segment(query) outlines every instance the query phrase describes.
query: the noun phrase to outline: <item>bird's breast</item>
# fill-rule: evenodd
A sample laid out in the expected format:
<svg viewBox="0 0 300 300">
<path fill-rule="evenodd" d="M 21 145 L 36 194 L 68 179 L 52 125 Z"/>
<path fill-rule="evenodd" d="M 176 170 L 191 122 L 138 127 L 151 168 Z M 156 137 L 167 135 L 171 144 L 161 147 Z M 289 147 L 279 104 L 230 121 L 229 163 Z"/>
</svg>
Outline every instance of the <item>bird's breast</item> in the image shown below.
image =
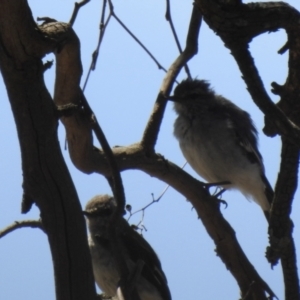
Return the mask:
<svg viewBox="0 0 300 300">
<path fill-rule="evenodd" d="M 110 296 L 114 296 L 116 292 L 117 286 L 119 281 L 119 277 L 111 251 L 109 251 L 106 247 L 102 247 L 101 245 L 89 238 L 89 244 L 92 261 L 93 271 L 96 283 L 99 287 L 106 295 Z"/>
</svg>

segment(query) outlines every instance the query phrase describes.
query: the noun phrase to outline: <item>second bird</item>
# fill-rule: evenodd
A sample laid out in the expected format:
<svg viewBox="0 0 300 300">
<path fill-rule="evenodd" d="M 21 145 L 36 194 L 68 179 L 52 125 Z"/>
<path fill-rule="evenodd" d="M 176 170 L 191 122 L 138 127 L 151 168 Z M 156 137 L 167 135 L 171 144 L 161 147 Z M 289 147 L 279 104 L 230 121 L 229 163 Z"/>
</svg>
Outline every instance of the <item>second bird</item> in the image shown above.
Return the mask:
<svg viewBox="0 0 300 300">
<path fill-rule="evenodd" d="M 117 291 L 120 279 L 115 256 L 112 247 L 109 227 L 112 216 L 117 207 L 117 204 L 114 198 L 108 195 L 98 195 L 91 199 L 87 204 L 84 213 L 86 217 L 90 234 L 89 237 L 89 243 L 95 280 L 103 292 L 114 300 L 118 300 Z M 116 226 L 116 237 L 121 248 L 122 254 L 129 270 L 133 274 L 141 267 L 140 273 L 136 281 L 136 287 L 140 300 L 171 300 L 171 297 L 166 278 L 161 266 L 161 264 L 156 254 L 148 242 L 132 228 L 124 218 L 118 216 L 119 219 Z"/>
<path fill-rule="evenodd" d="M 183 155 L 194 170 L 202 177 L 210 183 L 226 182 L 230 182 L 230 184 L 222 186 L 227 189 L 239 189 L 247 198 L 251 197 L 256 203 L 260 205 L 268 219 L 269 212 L 274 193 L 265 175 L 263 161 L 257 146 L 257 133 L 249 114 L 241 109 L 231 102 L 220 95 L 217 95 L 210 87 L 207 81 L 201 80 L 187 80 L 182 81 L 175 89 L 172 99 L 175 103 L 174 108 L 178 115 L 174 125 L 174 135 L 178 139 Z"/>
</svg>

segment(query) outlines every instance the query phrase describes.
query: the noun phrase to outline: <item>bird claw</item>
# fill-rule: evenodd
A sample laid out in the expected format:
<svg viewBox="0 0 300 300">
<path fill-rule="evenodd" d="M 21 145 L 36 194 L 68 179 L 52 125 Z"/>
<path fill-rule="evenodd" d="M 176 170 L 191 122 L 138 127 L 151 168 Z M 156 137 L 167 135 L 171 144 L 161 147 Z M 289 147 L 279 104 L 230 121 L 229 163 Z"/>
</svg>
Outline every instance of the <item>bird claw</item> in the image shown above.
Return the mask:
<svg viewBox="0 0 300 300">
<path fill-rule="evenodd" d="M 211 187 L 215 187 L 215 186 L 217 187 L 225 185 L 228 185 L 232 183 L 229 181 L 221 181 L 223 182 L 208 183 L 204 183 L 204 188 L 208 190 L 208 192 Z M 225 189 L 224 189 L 222 190 L 227 190 Z"/>
<path fill-rule="evenodd" d="M 227 185 L 232 183 L 228 181 L 223 181 L 225 182 L 208 183 L 205 183 L 204 186 L 206 190 L 210 193 L 209 189 L 212 187 L 219 187 L 221 185 Z M 217 202 L 222 204 L 225 205 L 225 210 L 228 206 L 228 204 L 225 200 L 219 199 L 218 198 L 227 190 L 224 188 L 223 187 L 220 191 L 213 195 L 215 199 Z"/>
<path fill-rule="evenodd" d="M 228 206 L 228 204 L 225 200 L 219 199 L 214 199 L 219 203 L 225 205 L 225 210 Z"/>
</svg>

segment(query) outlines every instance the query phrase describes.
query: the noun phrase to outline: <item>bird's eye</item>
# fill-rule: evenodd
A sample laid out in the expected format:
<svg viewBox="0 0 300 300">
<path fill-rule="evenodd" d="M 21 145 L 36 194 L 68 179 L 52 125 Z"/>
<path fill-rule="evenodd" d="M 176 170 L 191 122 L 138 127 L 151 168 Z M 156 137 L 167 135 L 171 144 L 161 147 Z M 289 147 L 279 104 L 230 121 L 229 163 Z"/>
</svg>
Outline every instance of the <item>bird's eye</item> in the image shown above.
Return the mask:
<svg viewBox="0 0 300 300">
<path fill-rule="evenodd" d="M 108 208 L 104 208 L 102 209 L 97 212 L 97 216 L 104 216 L 102 217 L 106 216 L 110 216 L 112 213 L 112 209 Z"/>
</svg>

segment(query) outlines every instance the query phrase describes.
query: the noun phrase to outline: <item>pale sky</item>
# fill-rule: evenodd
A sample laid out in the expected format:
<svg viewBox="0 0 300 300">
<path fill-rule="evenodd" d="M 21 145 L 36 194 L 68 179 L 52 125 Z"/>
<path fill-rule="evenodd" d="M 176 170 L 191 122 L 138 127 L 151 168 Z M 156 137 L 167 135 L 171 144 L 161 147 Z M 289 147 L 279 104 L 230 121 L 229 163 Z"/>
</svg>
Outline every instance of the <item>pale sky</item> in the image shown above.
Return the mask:
<svg viewBox="0 0 300 300">
<path fill-rule="evenodd" d="M 91 75 L 85 93 L 111 146 L 125 146 L 139 141 L 165 74 L 121 27 L 113 18 L 107 29 L 100 52 L 96 70 Z M 239 289 L 235 281 L 214 251 L 215 247 L 189 202 L 170 187 L 163 198 L 146 211 L 144 224 L 147 229 L 143 234 L 157 252 L 167 277 L 173 300 L 186 299 L 239 299 Z M 0 240 L 0 299 L 49 300 L 55 297 L 52 263 L 46 235 L 37 229 L 19 229 Z M 250 98 L 235 62 L 219 38 L 203 22 L 200 32 L 198 55 L 189 64 L 193 77 L 209 80 L 215 90 L 251 114 L 259 132 L 260 150 L 265 162 L 266 174 L 273 187 L 279 170 L 280 138 L 267 138 L 262 132 L 263 115 Z M 222 213 L 234 229 L 244 251 L 261 276 L 270 286 L 279 298 L 283 299 L 283 289 L 281 267 L 277 265 L 272 271 L 264 255 L 268 243 L 267 224 L 259 205 L 248 201 L 240 192 L 226 192 L 223 197 L 228 203 L 227 209 L 221 208 Z M 26 215 L 20 215 L 22 175 L 19 146 L 14 123 L 5 88 L 0 79 L 0 92 L 2 107 L 0 112 L 1 162 L 0 230 L 17 220 L 40 218 L 36 206 Z M 178 54 L 169 26 L 165 19 L 165 1 L 126 1 L 114 0 L 115 12 L 121 19 L 148 48 L 167 70 Z M 280 56 L 276 53 L 286 42 L 285 32 L 281 30 L 275 33 L 265 34 L 255 39 L 250 47 L 265 86 L 273 101 L 277 102 L 279 98 L 270 93 L 270 84 L 273 80 L 282 85 L 286 79 L 288 52 Z M 102 1 L 92 1 L 80 10 L 74 28 L 81 41 L 82 61 L 84 70 L 83 83 L 91 61 L 91 55 L 96 47 Z M 151 193 L 158 197 L 167 184 L 138 171 L 127 171 L 122 173 L 127 202 L 136 210 L 151 202 Z M 105 178 L 97 174 L 87 175 L 77 170 L 70 161 L 68 152 L 64 150 L 65 129 L 59 124 L 59 138 L 64 156 L 77 189 L 82 206 L 96 194 L 111 193 Z M 168 159 L 180 166 L 185 162 L 173 133 L 174 111 L 169 102 L 163 121 L 156 150 Z M 34 18 L 46 16 L 65 22 L 69 21 L 75 3 L 70 0 L 29 0 Z M 193 1 L 172 0 L 171 5 L 173 19 L 180 41 L 184 46 Z M 298 192 L 293 208 L 294 234 L 298 258 L 300 254 L 299 230 L 300 224 L 299 212 L 300 208 Z M 53 91 L 55 66 L 44 75 L 51 95 Z M 300 1 L 294 0 L 288 3 L 300 10 Z M 184 169 L 197 178 L 203 180 L 188 166 Z M 137 215 L 131 222 L 137 223 L 141 216 Z M 178 79 L 186 78 L 182 71 Z M 54 58 L 50 55 L 45 60 Z"/>
</svg>

